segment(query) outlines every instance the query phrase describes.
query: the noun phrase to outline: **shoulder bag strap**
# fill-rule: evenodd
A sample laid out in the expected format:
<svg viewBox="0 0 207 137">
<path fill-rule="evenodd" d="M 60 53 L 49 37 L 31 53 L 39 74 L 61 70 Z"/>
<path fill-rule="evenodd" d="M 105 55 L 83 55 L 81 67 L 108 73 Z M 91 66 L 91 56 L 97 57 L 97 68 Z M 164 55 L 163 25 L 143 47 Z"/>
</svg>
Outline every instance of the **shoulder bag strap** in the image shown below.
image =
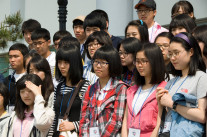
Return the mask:
<svg viewBox="0 0 207 137">
<path fill-rule="evenodd" d="M 81 80 L 78 84 L 78 86 L 76 87 L 71 99 L 71 100 L 67 109 L 63 118 L 65 120 L 66 120 L 68 116 L 72 105 L 77 94 L 82 86 L 85 82 L 85 80 Z"/>
</svg>

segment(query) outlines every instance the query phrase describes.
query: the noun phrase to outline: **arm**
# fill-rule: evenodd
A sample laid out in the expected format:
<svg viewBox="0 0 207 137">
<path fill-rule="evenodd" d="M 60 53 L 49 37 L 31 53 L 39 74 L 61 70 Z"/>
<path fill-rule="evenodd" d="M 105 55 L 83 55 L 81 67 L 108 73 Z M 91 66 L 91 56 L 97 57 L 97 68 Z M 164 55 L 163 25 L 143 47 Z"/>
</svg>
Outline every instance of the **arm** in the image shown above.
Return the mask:
<svg viewBox="0 0 207 137">
<path fill-rule="evenodd" d="M 114 111 L 111 118 L 110 118 L 105 127 L 105 130 L 103 130 L 103 134 L 101 136 L 105 137 L 105 136 L 109 137 L 107 136 L 115 136 L 120 129 L 121 129 L 123 117 L 124 116 L 124 112 L 126 100 L 126 92 L 127 88 L 126 86 L 122 86 L 120 89 L 119 93 L 118 93 L 114 103 Z"/>
<path fill-rule="evenodd" d="M 127 137 L 128 135 L 127 124 L 128 110 L 128 106 L 126 105 L 124 116 L 123 120 L 121 133 L 121 137 Z"/>
</svg>

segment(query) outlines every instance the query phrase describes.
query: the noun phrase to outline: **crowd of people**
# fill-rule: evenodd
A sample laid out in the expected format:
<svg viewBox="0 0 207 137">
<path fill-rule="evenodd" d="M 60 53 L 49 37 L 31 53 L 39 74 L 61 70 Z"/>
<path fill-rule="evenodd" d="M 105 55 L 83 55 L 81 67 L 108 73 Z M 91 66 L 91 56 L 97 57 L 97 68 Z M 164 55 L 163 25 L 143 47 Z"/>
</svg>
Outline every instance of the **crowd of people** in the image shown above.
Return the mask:
<svg viewBox="0 0 207 137">
<path fill-rule="evenodd" d="M 133 20 L 128 23 L 125 29 L 125 38 L 122 39 L 109 33 L 109 21 L 108 14 L 103 10 L 98 9 L 93 11 L 86 16 L 78 16 L 73 21 L 74 38 L 69 31 L 57 31 L 53 37 L 53 47 L 56 51 L 51 51 L 51 41 L 50 32 L 46 29 L 41 27 L 41 25 L 37 20 L 31 19 L 23 22 L 22 27 L 22 31 L 25 41 L 29 44 L 16 43 L 11 46 L 8 53 L 10 66 L 12 67 L 13 71 L 8 77 L 4 78 L 4 82 L 0 84 L 0 137 L 100 137 L 190 137 L 202 137 L 206 136 L 206 117 L 207 95 L 207 76 L 206 72 L 207 62 L 207 25 L 196 26 L 193 5 L 187 1 L 179 1 L 173 5 L 171 15 L 172 19 L 169 26 L 169 30 L 162 27 L 159 23 L 154 20 L 157 12 L 156 8 L 156 4 L 154 0 L 140 0 L 135 6 L 139 20 Z"/>
</svg>

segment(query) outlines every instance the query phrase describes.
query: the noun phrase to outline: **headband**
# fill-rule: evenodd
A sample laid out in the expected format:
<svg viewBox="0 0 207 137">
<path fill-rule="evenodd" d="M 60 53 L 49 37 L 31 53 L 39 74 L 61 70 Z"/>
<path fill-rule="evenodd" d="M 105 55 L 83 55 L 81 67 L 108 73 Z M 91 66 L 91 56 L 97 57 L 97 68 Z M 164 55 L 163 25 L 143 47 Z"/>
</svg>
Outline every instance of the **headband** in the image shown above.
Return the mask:
<svg viewBox="0 0 207 137">
<path fill-rule="evenodd" d="M 186 35 L 181 33 L 178 34 L 174 37 L 178 37 L 181 38 L 186 41 L 189 45 L 191 45 L 190 42 L 190 41 Z"/>
</svg>

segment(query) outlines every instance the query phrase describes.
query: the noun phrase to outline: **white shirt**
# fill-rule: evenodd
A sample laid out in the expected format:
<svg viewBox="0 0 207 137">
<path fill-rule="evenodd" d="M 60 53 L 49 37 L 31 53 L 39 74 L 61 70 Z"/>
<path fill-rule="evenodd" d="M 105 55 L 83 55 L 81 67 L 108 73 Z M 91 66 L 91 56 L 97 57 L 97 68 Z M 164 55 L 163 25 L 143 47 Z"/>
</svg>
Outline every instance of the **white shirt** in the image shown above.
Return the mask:
<svg viewBox="0 0 207 137">
<path fill-rule="evenodd" d="M 14 75 L 16 83 L 23 75 L 27 74 L 26 73 L 25 71 L 24 73 L 18 74 L 15 73 Z"/>
<path fill-rule="evenodd" d="M 55 68 L 56 60 L 56 56 L 55 52 L 51 52 L 51 53 L 46 59 L 48 62 L 50 66 L 51 70 L 52 78 L 56 77 L 55 76 Z"/>
</svg>

